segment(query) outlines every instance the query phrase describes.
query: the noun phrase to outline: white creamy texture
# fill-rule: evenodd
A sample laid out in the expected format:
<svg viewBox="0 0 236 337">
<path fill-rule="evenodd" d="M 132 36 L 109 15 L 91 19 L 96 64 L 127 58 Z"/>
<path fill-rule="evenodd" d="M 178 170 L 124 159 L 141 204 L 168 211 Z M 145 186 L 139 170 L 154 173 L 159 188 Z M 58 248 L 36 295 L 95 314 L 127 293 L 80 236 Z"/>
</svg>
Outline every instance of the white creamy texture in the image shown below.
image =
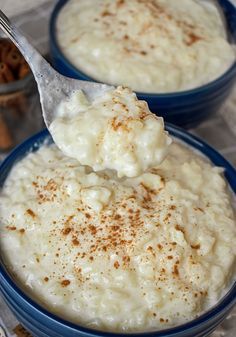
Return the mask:
<svg viewBox="0 0 236 337">
<path fill-rule="evenodd" d="M 116 170 L 119 177 L 125 176 L 132 177 L 137 176 L 150 167 L 157 165 L 163 160 L 168 150 L 171 140 L 164 128 L 163 119 L 151 113 L 145 101 L 139 101 L 134 93 L 129 88 L 118 87 L 117 89 L 109 91 L 96 99 L 91 103 L 86 100 L 86 98 L 81 91 L 75 92 L 68 101 L 61 104 L 57 112 L 57 116 L 49 128 L 55 142 L 62 151 L 67 155 L 78 160 L 81 164 L 90 166 L 96 171 L 106 169 L 111 169 Z"/>
<path fill-rule="evenodd" d="M 59 44 L 64 54 L 78 69 L 97 80 L 115 85 L 126 85 L 136 91 L 147 92 L 172 92 L 185 90 L 197 87 L 207 83 L 215 79 L 225 72 L 235 60 L 235 49 L 227 40 L 224 25 L 218 10 L 211 1 L 193 0 L 82 0 L 71 0 L 62 8 L 57 21 L 57 35 Z"/>
<path fill-rule="evenodd" d="M 1 228 L 0 245 L 9 269 L 32 296 L 51 311 L 65 318 L 83 325 L 109 331 L 144 331 L 155 330 L 179 324 L 192 319 L 217 302 L 232 281 L 235 255 L 236 226 L 230 198 L 220 168 L 213 167 L 188 149 L 178 144 L 172 143 L 167 157 L 161 165 L 152 169 L 136 178 L 119 179 L 109 171 L 94 173 L 86 166 L 79 166 L 77 161 L 63 155 L 55 145 L 42 147 L 37 153 L 30 154 L 14 166 L 0 194 L 0 218 Z"/>
</svg>

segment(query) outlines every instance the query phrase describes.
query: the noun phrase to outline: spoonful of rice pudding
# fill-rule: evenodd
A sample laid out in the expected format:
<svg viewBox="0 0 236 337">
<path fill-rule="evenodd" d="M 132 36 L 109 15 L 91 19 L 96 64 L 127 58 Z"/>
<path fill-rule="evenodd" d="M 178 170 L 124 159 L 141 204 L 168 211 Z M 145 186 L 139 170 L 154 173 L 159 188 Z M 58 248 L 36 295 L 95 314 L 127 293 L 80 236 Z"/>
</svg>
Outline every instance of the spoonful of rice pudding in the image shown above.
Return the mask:
<svg viewBox="0 0 236 337">
<path fill-rule="evenodd" d="M 83 165 L 88 165 L 95 171 L 107 169 L 116 170 L 118 177 L 132 177 L 137 176 L 149 168 L 160 164 L 166 155 L 171 140 L 164 128 L 163 119 L 151 113 L 146 102 L 138 100 L 135 94 L 129 89 L 120 86 L 116 89 L 110 85 L 72 79 L 64 76 L 55 71 L 48 63 L 28 41 L 10 22 L 4 13 L 0 10 L 0 27 L 17 46 L 27 61 L 33 73 L 38 86 L 44 121 L 58 147 L 68 156 L 75 158 Z"/>
</svg>

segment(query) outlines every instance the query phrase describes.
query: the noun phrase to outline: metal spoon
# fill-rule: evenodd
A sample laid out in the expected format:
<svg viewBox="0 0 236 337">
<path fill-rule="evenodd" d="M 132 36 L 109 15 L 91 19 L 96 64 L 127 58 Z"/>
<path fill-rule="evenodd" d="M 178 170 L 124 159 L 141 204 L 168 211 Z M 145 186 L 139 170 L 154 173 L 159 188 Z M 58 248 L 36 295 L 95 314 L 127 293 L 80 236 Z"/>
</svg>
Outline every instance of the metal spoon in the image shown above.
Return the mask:
<svg viewBox="0 0 236 337">
<path fill-rule="evenodd" d="M 91 101 L 105 92 L 112 89 L 113 87 L 108 85 L 86 81 L 77 80 L 66 77 L 60 74 L 52 68 L 49 64 L 29 42 L 26 38 L 10 21 L 4 13 L 0 9 L 0 27 L 18 48 L 31 68 L 38 86 L 44 121 L 47 127 L 48 128 L 55 117 L 55 113 L 60 102 L 69 98 L 74 91 L 82 90 Z"/>
</svg>

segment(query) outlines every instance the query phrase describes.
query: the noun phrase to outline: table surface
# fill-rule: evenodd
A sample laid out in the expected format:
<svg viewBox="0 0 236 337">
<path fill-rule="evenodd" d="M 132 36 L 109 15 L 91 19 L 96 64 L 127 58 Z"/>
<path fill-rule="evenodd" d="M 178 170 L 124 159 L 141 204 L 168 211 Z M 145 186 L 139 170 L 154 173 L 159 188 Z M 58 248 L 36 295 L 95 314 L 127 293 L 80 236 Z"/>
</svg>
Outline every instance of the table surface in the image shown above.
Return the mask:
<svg viewBox="0 0 236 337">
<path fill-rule="evenodd" d="M 9 16 L 11 16 L 12 20 L 24 33 L 42 54 L 48 54 L 49 50 L 48 21 L 52 10 L 56 2 L 55 0 L 39 0 L 35 1 L 27 0 L 18 1 L 16 6 L 14 7 L 15 0 L 0 0 L 0 8 L 6 11 Z M 219 112 L 205 121 L 197 127 L 188 131 L 203 139 L 217 150 L 236 167 L 236 86 L 231 95 L 225 104 Z M 7 337 L 26 336 L 23 332 L 19 333 L 20 328 L 14 329 L 19 324 L 12 314 L 0 298 L 0 337 L 4 336 L 3 327 L 8 333 Z M 236 308 L 229 318 L 225 320 L 223 324 L 213 333 L 211 337 L 236 337 Z M 39 100 L 35 104 L 39 107 Z M 236 4 L 236 0 L 232 1 Z"/>
</svg>

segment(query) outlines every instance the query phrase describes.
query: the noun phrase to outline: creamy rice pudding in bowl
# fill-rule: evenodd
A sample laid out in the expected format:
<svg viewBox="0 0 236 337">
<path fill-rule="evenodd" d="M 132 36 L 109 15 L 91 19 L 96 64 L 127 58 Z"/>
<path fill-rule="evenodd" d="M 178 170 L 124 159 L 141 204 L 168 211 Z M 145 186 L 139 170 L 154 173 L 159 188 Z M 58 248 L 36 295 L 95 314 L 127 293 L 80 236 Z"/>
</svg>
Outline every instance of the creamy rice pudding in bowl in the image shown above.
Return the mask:
<svg viewBox="0 0 236 337">
<path fill-rule="evenodd" d="M 69 1 L 61 0 L 56 6 L 52 15 L 50 28 L 51 52 L 55 67 L 62 73 L 68 76 L 87 80 L 91 79 L 116 85 L 120 84 L 129 86 L 138 93 L 139 98 L 146 100 L 151 110 L 164 117 L 166 121 L 185 126 L 195 123 L 217 110 L 228 94 L 235 79 L 236 68 L 235 57 L 235 35 L 234 20 L 236 9 L 228 0 L 219 1 L 219 10 L 212 1 L 188 0 L 179 2 L 162 0 L 148 1 L 133 0 L 129 1 L 94 0 Z M 225 15 L 226 29 L 222 19 L 221 12 Z"/>
<path fill-rule="evenodd" d="M 236 289 L 235 278 L 235 239 L 236 231 L 233 196 L 236 190 L 236 174 L 234 169 L 216 152 L 198 139 L 175 127 L 167 126 L 168 134 L 163 128 L 163 120 L 150 113 L 146 103 L 140 101 L 127 89 L 118 87 L 92 103 L 81 93 L 74 94 L 71 100 L 60 107 L 56 118 L 50 127 L 54 139 L 66 155 L 53 144 L 48 132 L 44 131 L 22 144 L 7 158 L 0 168 L 1 270 L 1 292 L 9 306 L 23 324 L 36 336 L 138 336 L 206 336 L 224 319 L 235 302 Z M 117 146 L 111 146 L 114 139 Z M 73 135 L 77 128 L 81 131 Z"/>
</svg>

